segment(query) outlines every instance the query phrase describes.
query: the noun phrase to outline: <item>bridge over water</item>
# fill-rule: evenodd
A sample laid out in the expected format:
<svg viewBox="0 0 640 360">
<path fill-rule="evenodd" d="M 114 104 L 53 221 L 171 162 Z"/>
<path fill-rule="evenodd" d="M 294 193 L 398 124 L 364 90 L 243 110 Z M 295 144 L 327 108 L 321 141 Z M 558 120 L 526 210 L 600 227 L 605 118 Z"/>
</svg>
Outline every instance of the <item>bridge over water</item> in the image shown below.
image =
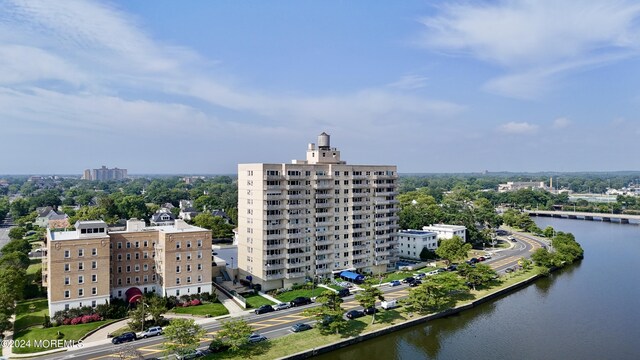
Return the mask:
<svg viewBox="0 0 640 360">
<path fill-rule="evenodd" d="M 524 210 L 531 216 L 536 216 L 551 217 L 573 219 L 597 221 L 610 222 L 616 222 L 624 224 L 640 224 L 640 215 L 617 214 L 601 213 L 580 212 L 566 211 L 557 211 L 535 210 Z"/>
</svg>

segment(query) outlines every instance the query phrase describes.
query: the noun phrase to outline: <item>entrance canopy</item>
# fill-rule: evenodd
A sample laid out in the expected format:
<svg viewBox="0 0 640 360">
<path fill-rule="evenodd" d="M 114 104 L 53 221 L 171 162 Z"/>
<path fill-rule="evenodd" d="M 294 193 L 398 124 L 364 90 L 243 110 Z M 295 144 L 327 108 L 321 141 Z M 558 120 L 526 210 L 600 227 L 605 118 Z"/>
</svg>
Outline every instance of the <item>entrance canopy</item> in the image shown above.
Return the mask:
<svg viewBox="0 0 640 360">
<path fill-rule="evenodd" d="M 128 289 L 125 293 L 126 299 L 128 303 L 135 303 L 141 300 L 143 295 L 142 291 L 138 288 L 137 287 L 133 287 Z"/>
<path fill-rule="evenodd" d="M 364 281 L 365 276 L 349 271 L 344 271 L 340 273 L 340 276 L 346 279 L 358 282 L 360 282 Z"/>
</svg>

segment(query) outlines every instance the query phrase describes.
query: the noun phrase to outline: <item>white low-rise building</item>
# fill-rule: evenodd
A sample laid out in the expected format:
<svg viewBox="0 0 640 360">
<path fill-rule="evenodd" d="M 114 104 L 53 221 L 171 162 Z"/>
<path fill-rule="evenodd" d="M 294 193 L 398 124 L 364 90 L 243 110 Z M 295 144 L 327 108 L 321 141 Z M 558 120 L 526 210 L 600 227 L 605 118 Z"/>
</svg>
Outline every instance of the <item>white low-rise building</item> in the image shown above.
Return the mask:
<svg viewBox="0 0 640 360">
<path fill-rule="evenodd" d="M 466 242 L 466 227 L 459 225 L 437 224 L 432 225 L 423 227 L 423 230 L 427 231 L 436 232 L 438 240 L 445 239 L 449 239 L 454 236 L 458 236 Z"/>
<path fill-rule="evenodd" d="M 417 230 L 403 230 L 398 233 L 398 241 L 399 257 L 403 258 L 420 260 L 420 255 L 423 249 L 426 248 L 431 251 L 435 251 L 439 245 L 436 232 Z"/>
</svg>

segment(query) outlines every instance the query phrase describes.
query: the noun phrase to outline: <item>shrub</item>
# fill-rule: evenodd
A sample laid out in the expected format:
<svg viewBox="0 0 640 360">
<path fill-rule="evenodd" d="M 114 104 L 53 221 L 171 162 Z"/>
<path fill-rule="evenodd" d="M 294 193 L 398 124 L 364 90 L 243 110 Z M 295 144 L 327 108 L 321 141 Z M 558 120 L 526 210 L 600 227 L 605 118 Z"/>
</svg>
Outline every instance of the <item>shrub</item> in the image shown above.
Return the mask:
<svg viewBox="0 0 640 360">
<path fill-rule="evenodd" d="M 71 319 L 67 318 L 63 319 L 62 323 L 63 325 L 67 325 L 71 324 Z"/>
<path fill-rule="evenodd" d="M 201 305 L 202 302 L 200 300 L 196 299 L 192 300 L 191 299 L 190 306 L 194 306 Z"/>
<path fill-rule="evenodd" d="M 49 328 L 53 325 L 52 324 L 50 320 L 50 317 L 47 315 L 45 315 L 44 318 L 43 325 L 42 323 L 43 328 Z"/>
<path fill-rule="evenodd" d="M 82 317 L 75 317 L 77 318 L 73 318 L 70 322 L 71 325 L 76 325 L 82 322 Z"/>
</svg>

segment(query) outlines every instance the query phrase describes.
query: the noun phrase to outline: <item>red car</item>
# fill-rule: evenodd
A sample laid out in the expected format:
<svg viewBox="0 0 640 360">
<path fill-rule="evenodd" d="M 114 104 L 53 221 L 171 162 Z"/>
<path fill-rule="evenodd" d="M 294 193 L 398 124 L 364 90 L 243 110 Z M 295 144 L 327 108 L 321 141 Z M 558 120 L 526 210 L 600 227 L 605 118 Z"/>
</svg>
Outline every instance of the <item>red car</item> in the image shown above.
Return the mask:
<svg viewBox="0 0 640 360">
<path fill-rule="evenodd" d="M 476 259 L 480 262 L 482 262 L 486 260 L 486 259 L 485 257 L 481 256 Z"/>
</svg>

